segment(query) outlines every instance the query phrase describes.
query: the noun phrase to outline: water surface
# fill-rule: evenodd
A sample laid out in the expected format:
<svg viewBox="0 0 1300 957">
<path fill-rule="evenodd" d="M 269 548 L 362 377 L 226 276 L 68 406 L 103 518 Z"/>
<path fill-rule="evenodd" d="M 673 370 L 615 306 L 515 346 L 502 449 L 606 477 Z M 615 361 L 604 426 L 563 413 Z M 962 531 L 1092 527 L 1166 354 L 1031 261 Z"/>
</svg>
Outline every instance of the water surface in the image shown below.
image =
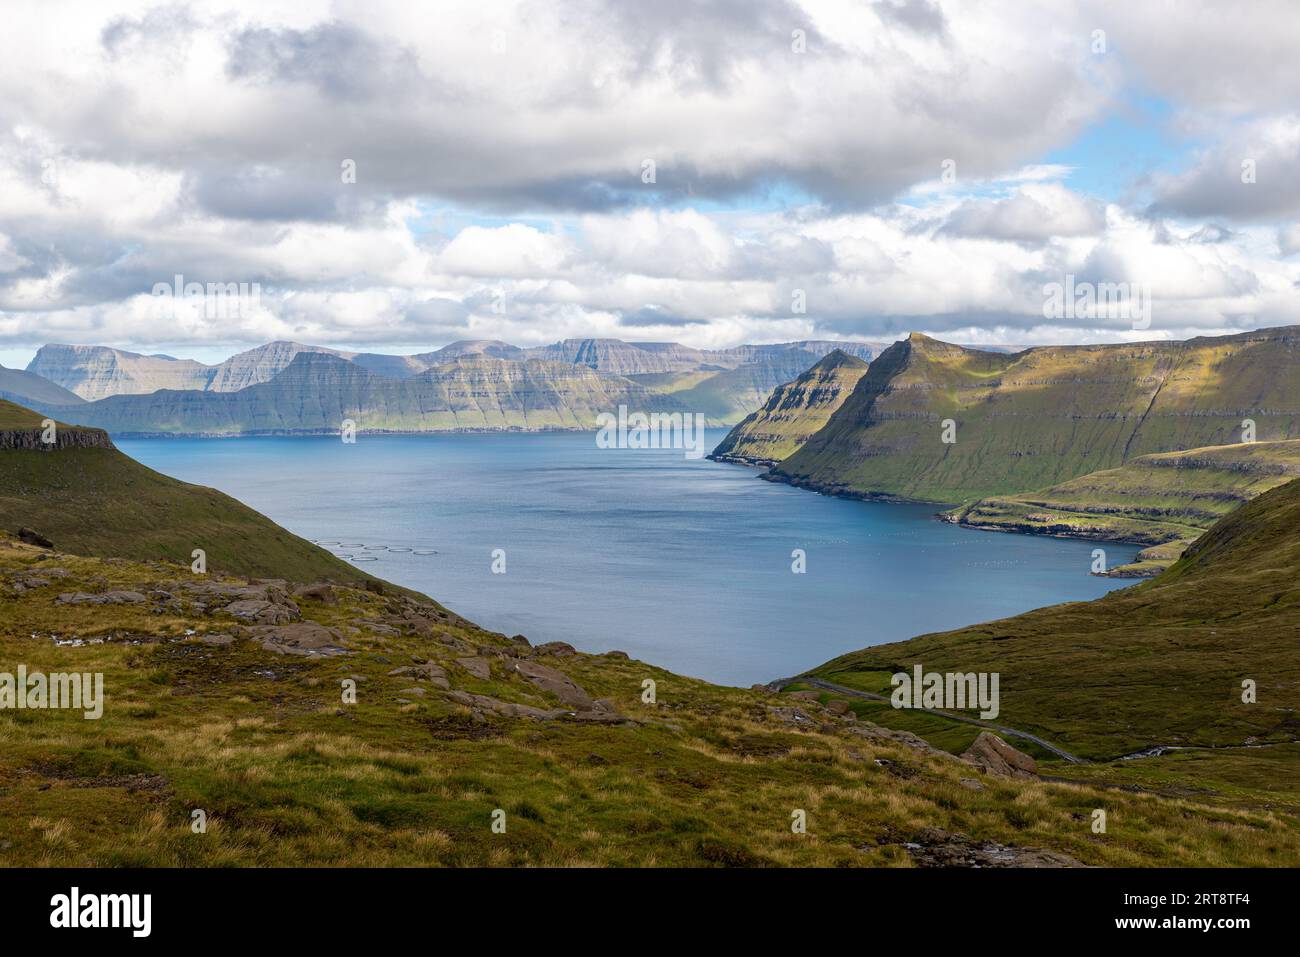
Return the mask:
<svg viewBox="0 0 1300 957">
<path fill-rule="evenodd" d="M 934 521 L 934 507 L 845 501 L 759 480 L 754 469 L 685 458 L 681 451 L 597 449 L 592 433 L 359 436 L 354 446 L 327 437 L 123 440 L 117 443 L 127 454 L 168 475 L 226 491 L 303 537 L 323 542 L 375 575 L 424 592 L 486 628 L 543 641 L 564 640 L 585 651 L 619 650 L 674 671 L 740 686 L 792 675 L 856 648 L 1006 616 L 1051 603 L 1094 598 L 1129 583 L 1090 576 L 1092 543 L 972 531 Z M 1130 561 L 1137 547 L 1108 545 L 1110 564 Z M 806 574 L 791 573 L 793 549 L 806 551 Z M 491 572 L 496 548 L 505 551 L 505 575 Z M 709 434 L 711 449 L 725 433 Z"/>
</svg>

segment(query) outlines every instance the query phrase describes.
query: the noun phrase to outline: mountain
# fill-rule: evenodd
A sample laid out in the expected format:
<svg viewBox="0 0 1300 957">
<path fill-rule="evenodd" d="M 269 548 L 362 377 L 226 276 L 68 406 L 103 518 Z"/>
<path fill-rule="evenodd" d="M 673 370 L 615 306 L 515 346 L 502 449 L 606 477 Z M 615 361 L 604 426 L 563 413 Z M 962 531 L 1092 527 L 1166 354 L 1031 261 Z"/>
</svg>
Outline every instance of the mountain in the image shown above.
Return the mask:
<svg viewBox="0 0 1300 957">
<path fill-rule="evenodd" d="M 1244 419 L 1254 420 L 1258 440 L 1300 438 L 1300 326 L 1184 341 L 1039 348 L 1008 354 L 967 349 L 915 334 L 883 351 L 825 426 L 769 474 L 774 479 L 833 493 L 953 503 L 1047 487 L 1096 471 L 1118 467 L 1140 455 L 1241 442 Z"/>
<path fill-rule="evenodd" d="M 276 341 L 236 355 L 219 364 L 210 366 L 191 360 L 182 360 L 160 355 L 147 356 L 106 347 L 51 344 L 40 348 L 26 370 L 41 376 L 88 400 L 95 400 L 115 395 L 151 393 L 161 389 L 186 390 L 236 391 L 272 378 L 286 367 L 300 353 L 313 352 L 345 356 L 332 350 L 285 341 Z"/>
<path fill-rule="evenodd" d="M 1296 792 L 1300 699 L 1300 481 L 1293 481 L 1260 495 L 1216 523 L 1167 571 L 1143 584 L 1115 591 L 1098 600 L 1052 606 L 1007 619 L 852 652 L 809 673 L 834 684 L 890 694 L 890 675 L 920 664 L 928 671 L 997 672 L 1001 675 L 999 724 L 1030 731 L 1085 758 L 1105 760 L 1155 747 L 1236 749 L 1187 759 L 1164 768 L 1166 776 L 1182 767 L 1190 785 L 1224 769 L 1223 761 L 1235 757 L 1237 784 L 1284 774 Z M 1243 702 L 1243 680 L 1256 682 L 1258 704 Z M 886 706 L 873 721 L 904 715 Z M 1131 782 L 1141 772 L 1130 762 L 1131 773 L 1115 770 Z M 1253 750 L 1250 745 L 1278 745 L 1276 750 Z"/>
<path fill-rule="evenodd" d="M 619 405 L 642 411 L 688 411 L 670 397 L 658 395 L 626 379 L 577 366 L 535 360 L 516 362 L 476 355 L 451 360 L 405 379 L 391 379 L 373 374 L 350 361 L 324 353 L 299 353 L 284 371 L 271 380 L 235 392 L 161 391 L 145 395 L 118 395 L 75 408 L 75 420 L 123 435 L 156 434 L 226 435 L 287 432 L 336 433 L 349 418 L 360 431 L 534 430 L 594 428 L 600 412 L 616 412 Z"/>
<path fill-rule="evenodd" d="M 147 356 L 101 346 L 50 344 L 41 347 L 27 367 L 27 371 L 53 382 L 87 400 L 93 400 L 120 393 L 143 393 L 161 388 L 182 389 L 205 388 L 211 368 L 191 360 L 179 360 L 164 356 Z"/>
<path fill-rule="evenodd" d="M 868 369 L 868 362 L 836 349 L 793 381 L 777 387 L 763 407 L 749 416 L 733 429 L 711 455 L 717 461 L 772 465 L 789 456 L 822 427 L 845 400 Z"/>
<path fill-rule="evenodd" d="M 0 400 L 0 531 L 15 534 L 22 528 L 31 529 L 64 551 L 82 555 L 127 558 L 138 561 L 170 560 L 189 566 L 193 549 L 204 549 L 210 569 L 245 575 L 362 582 L 370 578 L 330 553 L 297 537 L 241 503 L 215 490 L 180 482 L 146 468 L 116 449 L 104 431 L 60 424 L 56 430 L 57 446 L 48 449 L 41 440 L 43 414 Z"/>
<path fill-rule="evenodd" d="M 1035 493 L 983 499 L 944 514 L 947 521 L 981 529 L 1136 543 L 1151 546 L 1139 554 L 1139 562 L 1109 570 L 1114 577 L 1137 577 L 1158 573 L 1179 557 L 1187 546 L 1226 514 L 1266 491 L 1300 477 L 1300 440 L 1221 446 L 1139 456 L 1119 468 L 1099 471 Z"/>
<path fill-rule="evenodd" d="M 0 365 L 0 399 L 21 404 L 42 403 L 57 405 L 75 406 L 83 401 L 79 396 L 34 373 L 6 368 Z"/>
</svg>

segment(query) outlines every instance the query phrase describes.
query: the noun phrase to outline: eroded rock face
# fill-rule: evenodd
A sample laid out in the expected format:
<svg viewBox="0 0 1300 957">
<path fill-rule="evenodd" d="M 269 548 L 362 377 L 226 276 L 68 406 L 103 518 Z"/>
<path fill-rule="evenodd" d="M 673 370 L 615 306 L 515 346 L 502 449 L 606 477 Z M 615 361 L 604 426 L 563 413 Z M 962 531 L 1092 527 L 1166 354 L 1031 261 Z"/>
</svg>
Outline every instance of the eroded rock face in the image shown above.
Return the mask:
<svg viewBox="0 0 1300 957">
<path fill-rule="evenodd" d="M 980 733 L 970 747 L 961 756 L 962 760 L 972 764 L 989 774 L 1002 777 L 1021 778 L 1038 778 L 1036 763 L 1033 758 L 1019 751 L 997 736 L 985 731 Z"/>
<path fill-rule="evenodd" d="M 334 629 L 309 621 L 277 626 L 261 626 L 251 629 L 252 638 L 259 642 L 264 650 L 282 654 L 310 657 L 331 657 L 347 653 L 341 635 Z"/>
</svg>

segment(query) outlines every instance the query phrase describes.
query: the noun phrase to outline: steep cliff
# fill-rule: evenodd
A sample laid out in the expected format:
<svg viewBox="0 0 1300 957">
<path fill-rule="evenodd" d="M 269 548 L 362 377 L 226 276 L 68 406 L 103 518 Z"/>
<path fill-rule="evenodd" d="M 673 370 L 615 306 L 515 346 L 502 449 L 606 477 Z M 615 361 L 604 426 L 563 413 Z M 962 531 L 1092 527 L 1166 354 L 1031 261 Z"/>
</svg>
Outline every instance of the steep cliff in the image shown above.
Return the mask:
<svg viewBox="0 0 1300 957">
<path fill-rule="evenodd" d="M 792 454 L 809 438 L 823 427 L 833 413 L 845 401 L 868 368 L 866 361 L 836 350 L 792 381 L 777 387 L 764 406 L 737 425 L 714 451 L 711 457 L 720 461 L 731 461 L 749 464 L 775 464 Z"/>
<path fill-rule="evenodd" d="M 377 376 L 345 359 L 321 353 L 302 353 L 276 378 L 236 392 L 162 391 L 142 396 L 114 396 L 75 409 L 76 421 L 109 429 L 116 434 L 183 434 L 226 435 L 285 432 L 329 433 L 339 431 L 344 420 L 351 420 L 359 431 L 404 431 L 592 429 L 600 412 L 615 412 L 620 404 L 641 411 L 691 411 L 670 397 L 654 393 L 624 378 L 569 365 L 537 361 L 515 362 L 479 356 L 462 357 L 401 380 Z"/>
<path fill-rule="evenodd" d="M 1253 422 L 1260 441 L 1300 437 L 1300 327 L 1286 327 L 1224 337 L 1172 342 L 1037 348 L 1009 355 L 971 350 L 915 334 L 882 353 L 826 425 L 772 472 L 772 478 L 830 492 L 871 497 L 895 497 L 953 503 L 1049 486 L 1092 472 L 1117 467 L 1139 455 L 1241 442 L 1246 419 Z"/>
</svg>

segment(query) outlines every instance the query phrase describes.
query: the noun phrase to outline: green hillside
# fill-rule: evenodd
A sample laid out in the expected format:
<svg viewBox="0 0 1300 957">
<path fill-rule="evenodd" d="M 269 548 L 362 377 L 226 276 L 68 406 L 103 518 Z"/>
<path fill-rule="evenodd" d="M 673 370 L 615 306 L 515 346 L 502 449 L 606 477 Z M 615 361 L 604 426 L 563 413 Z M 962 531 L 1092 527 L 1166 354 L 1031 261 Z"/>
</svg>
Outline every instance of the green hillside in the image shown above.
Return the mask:
<svg viewBox="0 0 1300 957">
<path fill-rule="evenodd" d="M 866 361 L 836 350 L 791 381 L 777 387 L 764 405 L 731 430 L 710 456 L 716 460 L 755 464 L 774 464 L 794 453 L 804 442 L 823 427 L 833 413 L 846 399 L 869 367 Z"/>
<path fill-rule="evenodd" d="M 0 400 L 0 532 L 15 534 L 21 528 L 30 528 L 64 551 L 87 556 L 122 557 L 140 561 L 167 560 L 189 565 L 194 548 L 204 549 L 210 570 L 251 576 L 360 582 L 370 578 L 330 553 L 296 536 L 236 500 L 212 489 L 180 482 L 146 468 L 114 448 L 103 431 L 60 425 L 60 447 L 48 450 L 39 445 L 41 414 Z"/>
<path fill-rule="evenodd" d="M 1001 673 L 1001 712 L 997 722 L 1036 734 L 1085 758 L 1108 759 L 1155 746 L 1235 748 L 1269 743 L 1278 747 L 1264 756 L 1287 764 L 1277 769 L 1300 798 L 1300 752 L 1294 744 L 1300 734 L 1300 483 L 1295 480 L 1258 496 L 1215 524 L 1167 571 L 1148 582 L 1111 593 L 1096 601 L 1053 606 L 1003 620 L 856 651 L 823 665 L 811 673 L 832 683 L 888 694 L 890 674 L 922 663 L 926 670 Z M 1258 704 L 1245 704 L 1240 697 L 1244 678 L 1258 682 Z M 876 721 L 911 714 L 885 707 Z"/>
<path fill-rule="evenodd" d="M 958 504 L 972 500 L 1049 487 L 1092 472 L 1118 467 L 1141 455 L 1241 442 L 1244 420 L 1253 419 L 1259 441 L 1300 438 L 1300 328 L 1290 327 L 1217 338 L 1198 338 L 1187 341 L 1037 348 L 1014 354 L 982 352 L 944 343 L 916 334 L 882 352 L 828 424 L 773 470 L 772 478 L 824 491 L 865 497 L 902 498 Z M 954 442 L 944 442 L 946 422 Z"/>
<path fill-rule="evenodd" d="M 1286 812 L 1203 800 L 997 776 L 817 702 L 693 681 L 617 653 L 585 654 L 483 631 L 425 599 L 345 587 L 266 594 L 289 623 L 251 626 L 230 610 L 249 586 L 211 576 L 197 582 L 184 567 L 57 555 L 0 539 L 0 661 L 20 660 L 33 671 L 102 673 L 104 710 L 96 721 L 77 711 L 0 711 L 0 866 L 373 866 L 912 867 L 942 862 L 970 866 L 1265 866 L 1300 858 L 1300 837 Z M 1113 822 L 1105 836 L 1092 833 L 1086 812 L 1108 808 Z M 139 597 L 96 604 L 66 602 L 67 594 Z M 646 679 L 655 681 L 656 703 L 641 700 Z M 204 833 L 191 828 L 195 808 L 206 814 Z M 796 810 L 806 817 L 806 834 L 791 830 Z"/>
<path fill-rule="evenodd" d="M 944 514 L 945 520 L 980 529 L 1134 543 L 1152 546 L 1140 553 L 1138 563 L 1110 570 L 1120 578 L 1154 574 L 1171 564 L 1193 540 L 1231 511 L 1268 490 L 1300 477 L 1300 440 L 1229 445 L 1139 456 L 1122 467 L 1093 473 L 1038 492 L 984 499 Z"/>
</svg>

